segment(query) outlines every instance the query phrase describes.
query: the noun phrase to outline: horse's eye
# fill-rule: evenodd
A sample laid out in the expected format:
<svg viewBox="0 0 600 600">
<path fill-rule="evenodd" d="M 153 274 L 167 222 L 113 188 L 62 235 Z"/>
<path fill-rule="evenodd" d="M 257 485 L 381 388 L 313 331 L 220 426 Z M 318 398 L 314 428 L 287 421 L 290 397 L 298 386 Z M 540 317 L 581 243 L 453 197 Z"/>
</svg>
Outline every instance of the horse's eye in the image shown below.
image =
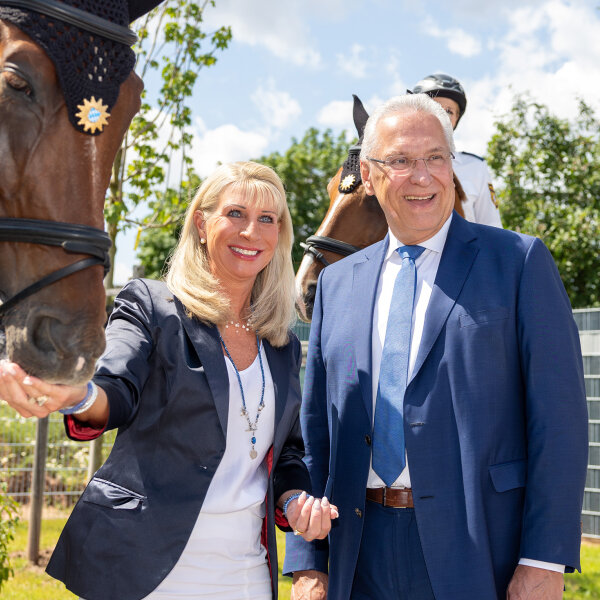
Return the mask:
<svg viewBox="0 0 600 600">
<path fill-rule="evenodd" d="M 31 97 L 33 93 L 32 89 L 28 82 L 22 77 L 13 71 L 6 70 L 2 72 L 2 76 L 7 84 L 13 89 L 19 92 L 23 93 L 29 97 Z"/>
</svg>

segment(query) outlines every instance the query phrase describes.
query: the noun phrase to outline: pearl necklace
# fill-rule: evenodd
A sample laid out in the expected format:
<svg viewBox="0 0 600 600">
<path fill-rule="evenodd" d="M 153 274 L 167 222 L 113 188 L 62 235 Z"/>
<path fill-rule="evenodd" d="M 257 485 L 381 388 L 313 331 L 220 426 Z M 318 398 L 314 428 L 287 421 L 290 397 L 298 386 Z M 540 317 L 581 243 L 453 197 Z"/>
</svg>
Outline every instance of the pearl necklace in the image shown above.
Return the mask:
<svg viewBox="0 0 600 600">
<path fill-rule="evenodd" d="M 230 325 L 235 329 L 236 334 L 238 334 L 240 330 L 240 329 L 249 332 L 251 331 L 251 329 L 246 322 L 241 321 L 235 322 L 232 320 L 225 324 L 225 328 L 228 329 Z"/>
<path fill-rule="evenodd" d="M 251 449 L 249 453 L 251 459 L 257 458 L 257 451 L 255 450 L 256 438 L 256 433 L 260 414 L 264 407 L 265 378 L 260 345 L 258 334 L 256 334 L 256 340 L 262 379 L 262 387 L 260 401 L 258 405 L 257 413 L 253 423 L 250 419 L 245 401 L 244 391 L 240 375 L 236 365 L 232 358 L 223 338 L 218 331 L 220 341 L 227 356 L 231 362 L 235 371 L 237 377 L 242 399 L 242 407 L 240 415 L 246 419 L 248 426 L 247 432 L 251 432 Z"/>
</svg>

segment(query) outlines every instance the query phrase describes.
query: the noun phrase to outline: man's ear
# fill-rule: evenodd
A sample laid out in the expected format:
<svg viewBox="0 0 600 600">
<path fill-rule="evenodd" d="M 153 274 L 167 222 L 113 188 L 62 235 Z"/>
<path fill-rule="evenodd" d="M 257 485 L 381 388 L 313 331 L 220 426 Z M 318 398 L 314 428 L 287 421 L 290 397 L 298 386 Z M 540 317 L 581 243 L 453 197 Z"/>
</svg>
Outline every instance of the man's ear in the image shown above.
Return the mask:
<svg viewBox="0 0 600 600">
<path fill-rule="evenodd" d="M 375 191 L 370 179 L 370 168 L 369 164 L 365 161 L 360 160 L 360 171 L 361 177 L 365 190 L 368 195 L 376 195 Z"/>
</svg>

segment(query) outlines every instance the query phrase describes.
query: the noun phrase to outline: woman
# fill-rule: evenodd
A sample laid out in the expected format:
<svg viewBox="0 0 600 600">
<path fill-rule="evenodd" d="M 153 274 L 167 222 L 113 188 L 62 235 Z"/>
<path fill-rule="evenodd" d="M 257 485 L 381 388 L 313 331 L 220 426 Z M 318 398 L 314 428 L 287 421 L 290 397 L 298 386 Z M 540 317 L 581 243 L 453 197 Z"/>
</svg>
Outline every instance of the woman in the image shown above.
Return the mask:
<svg viewBox="0 0 600 600">
<path fill-rule="evenodd" d="M 68 436 L 81 440 L 93 439 L 109 428 L 120 427 L 111 455 L 88 485 L 64 529 L 46 571 L 86 600 L 152 600 L 210 598 L 265 600 L 277 597 L 277 562 L 274 521 L 309 540 L 326 536 L 337 510 L 324 498 L 320 501 L 309 496 L 310 480 L 302 458 L 303 450 L 299 421 L 301 344 L 288 330 L 293 318 L 292 226 L 282 183 L 272 169 L 252 162 L 224 165 L 203 183 L 187 212 L 181 238 L 170 263 L 166 283 L 134 279 L 118 295 L 107 331 L 107 349 L 99 362 L 94 380 L 85 386 L 52 385 L 28 376 L 14 363 L 0 367 L 0 395 L 25 416 L 42 416 L 59 409 L 65 414 Z"/>
</svg>

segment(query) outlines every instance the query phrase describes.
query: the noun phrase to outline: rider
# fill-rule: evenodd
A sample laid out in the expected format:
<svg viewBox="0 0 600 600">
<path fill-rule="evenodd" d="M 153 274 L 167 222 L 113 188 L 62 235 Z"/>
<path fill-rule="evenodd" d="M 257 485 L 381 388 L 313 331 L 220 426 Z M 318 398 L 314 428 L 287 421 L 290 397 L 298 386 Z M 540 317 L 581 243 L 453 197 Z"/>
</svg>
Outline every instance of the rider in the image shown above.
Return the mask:
<svg viewBox="0 0 600 600">
<path fill-rule="evenodd" d="M 461 184 L 468 199 L 463 205 L 464 212 L 466 219 L 470 221 L 498 227 L 502 227 L 498 206 L 488 167 L 482 157 L 468 152 L 456 152 L 452 167 Z M 463 86 L 454 78 L 444 73 L 435 73 L 424 78 L 416 84 L 410 93 L 424 93 L 430 96 L 435 100 L 445 109 L 449 116 L 454 130 L 465 111 L 467 101 Z"/>
</svg>

